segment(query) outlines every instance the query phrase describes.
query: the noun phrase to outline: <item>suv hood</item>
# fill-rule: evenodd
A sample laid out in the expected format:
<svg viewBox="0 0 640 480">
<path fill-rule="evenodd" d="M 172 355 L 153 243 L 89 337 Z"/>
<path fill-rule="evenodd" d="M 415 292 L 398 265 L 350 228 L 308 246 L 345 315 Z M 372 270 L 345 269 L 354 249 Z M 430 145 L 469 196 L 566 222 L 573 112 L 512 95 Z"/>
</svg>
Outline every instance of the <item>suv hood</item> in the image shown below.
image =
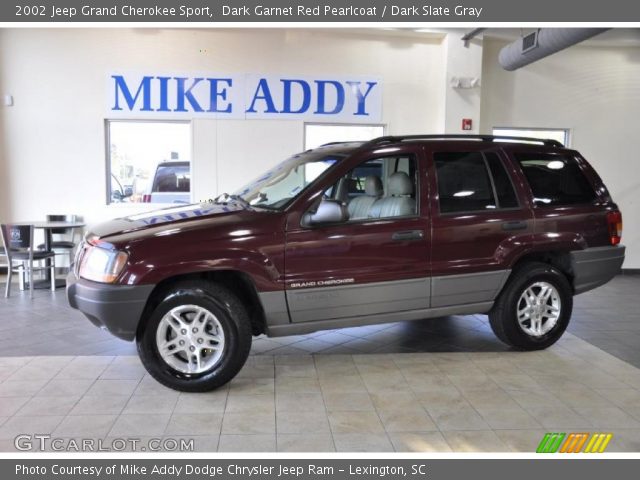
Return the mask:
<svg viewBox="0 0 640 480">
<path fill-rule="evenodd" d="M 234 202 L 216 204 L 212 203 L 205 203 L 166 208 L 120 218 L 94 225 L 90 229 L 89 236 L 94 236 L 102 239 L 118 235 L 127 234 L 143 230 L 152 229 L 168 224 L 198 220 L 203 220 L 218 216 L 226 216 L 246 209 L 242 204 Z"/>
</svg>

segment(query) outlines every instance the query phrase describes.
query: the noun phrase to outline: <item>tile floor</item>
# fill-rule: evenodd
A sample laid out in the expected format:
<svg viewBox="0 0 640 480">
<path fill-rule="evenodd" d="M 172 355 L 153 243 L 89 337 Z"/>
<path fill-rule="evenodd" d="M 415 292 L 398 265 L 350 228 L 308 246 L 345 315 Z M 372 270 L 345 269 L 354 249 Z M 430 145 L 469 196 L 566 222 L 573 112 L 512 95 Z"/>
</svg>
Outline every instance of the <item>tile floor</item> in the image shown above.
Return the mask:
<svg viewBox="0 0 640 480">
<path fill-rule="evenodd" d="M 0 358 L 0 451 L 12 451 L 17 434 L 48 434 L 63 441 L 100 438 L 107 447 L 115 438 L 137 438 L 143 447 L 149 439 L 193 438 L 195 451 L 460 451 L 533 451 L 546 431 L 606 431 L 615 434 L 608 451 L 640 451 L 640 370 L 568 333 L 558 344 L 545 352 L 446 352 L 310 355 L 253 355 L 237 378 L 221 390 L 203 394 L 179 393 L 162 387 L 146 374 L 136 356 L 49 356 Z"/>
<path fill-rule="evenodd" d="M 117 438 L 156 439 L 193 439 L 197 451 L 533 451 L 546 431 L 606 431 L 615 434 L 608 451 L 640 451 L 640 311 L 636 307 L 640 276 L 621 276 L 602 288 L 577 297 L 570 330 L 557 345 L 544 352 L 512 352 L 494 337 L 484 316 L 479 315 L 338 330 L 294 337 L 256 338 L 248 364 L 227 388 L 206 394 L 182 394 L 162 387 L 146 374 L 135 355 L 135 347 L 93 327 L 79 313 L 68 308 L 62 292 L 39 291 L 32 301 L 22 293 L 0 301 L 0 451 L 13 451 L 15 435 L 29 433 L 50 435 L 68 443 L 71 439 L 102 439 L 105 446 Z"/>
<path fill-rule="evenodd" d="M 317 332 L 310 335 L 274 338 L 260 337 L 254 339 L 252 354 L 278 355 L 297 354 L 337 354 L 424 352 L 489 352 L 509 351 L 507 347 L 495 338 L 484 315 L 469 315 L 337 330 Z M 72 355 L 136 355 L 135 345 L 118 339 L 92 326 L 81 313 L 68 307 L 63 289 L 54 293 L 44 290 L 36 291 L 33 301 L 15 288 L 11 299 L 0 298 L 0 356 Z M 570 332 L 592 344 L 640 368 L 640 311 L 637 307 L 637 295 L 640 290 L 640 275 L 623 275 L 604 286 L 575 298 L 573 315 L 569 328 Z M 1 287 L 5 278 L 0 278 Z"/>
</svg>

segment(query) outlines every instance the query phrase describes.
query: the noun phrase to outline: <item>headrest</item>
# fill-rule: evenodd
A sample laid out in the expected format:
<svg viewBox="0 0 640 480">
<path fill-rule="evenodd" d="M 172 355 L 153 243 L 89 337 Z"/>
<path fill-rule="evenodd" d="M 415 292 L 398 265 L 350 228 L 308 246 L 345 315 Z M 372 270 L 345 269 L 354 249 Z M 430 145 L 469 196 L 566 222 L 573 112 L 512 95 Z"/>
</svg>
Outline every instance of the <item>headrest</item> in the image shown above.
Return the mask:
<svg viewBox="0 0 640 480">
<path fill-rule="evenodd" d="M 374 175 L 370 175 L 365 178 L 365 194 L 369 196 L 378 197 L 382 196 L 383 192 L 383 188 L 382 183 L 379 177 Z"/>
<path fill-rule="evenodd" d="M 389 177 L 388 183 L 389 195 L 392 196 L 396 196 L 411 195 L 413 192 L 413 186 L 411 181 L 408 175 L 404 172 L 396 172 Z"/>
</svg>

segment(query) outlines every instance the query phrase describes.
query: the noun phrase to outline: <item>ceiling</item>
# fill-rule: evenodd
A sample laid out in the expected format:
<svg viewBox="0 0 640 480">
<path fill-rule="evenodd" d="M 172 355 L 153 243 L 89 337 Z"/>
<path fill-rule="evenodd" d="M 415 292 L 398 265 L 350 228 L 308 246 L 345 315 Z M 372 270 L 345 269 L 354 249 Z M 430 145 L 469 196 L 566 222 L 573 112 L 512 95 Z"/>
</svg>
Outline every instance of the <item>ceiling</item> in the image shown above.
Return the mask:
<svg viewBox="0 0 640 480">
<path fill-rule="evenodd" d="M 363 35 L 406 37 L 420 38 L 439 41 L 448 33 L 454 32 L 462 36 L 474 29 L 473 27 L 452 29 L 438 28 L 393 28 L 389 27 L 375 28 L 368 27 L 356 28 L 339 28 L 342 33 L 349 33 Z M 640 28 L 614 28 L 582 43 L 583 45 L 597 47 L 635 47 L 640 46 Z M 534 28 L 487 28 L 482 33 L 485 38 L 500 40 L 507 42 L 514 41 L 522 36 L 535 30 Z"/>
</svg>

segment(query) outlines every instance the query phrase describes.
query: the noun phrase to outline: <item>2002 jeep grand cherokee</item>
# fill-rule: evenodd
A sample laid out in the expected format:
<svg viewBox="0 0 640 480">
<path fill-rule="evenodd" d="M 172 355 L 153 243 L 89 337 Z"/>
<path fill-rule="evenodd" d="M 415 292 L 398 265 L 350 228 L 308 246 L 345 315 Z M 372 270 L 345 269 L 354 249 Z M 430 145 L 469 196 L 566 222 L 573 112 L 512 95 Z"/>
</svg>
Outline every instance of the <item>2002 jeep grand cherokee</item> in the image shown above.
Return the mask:
<svg viewBox="0 0 640 480">
<path fill-rule="evenodd" d="M 620 245 L 622 216 L 599 176 L 577 151 L 564 148 L 558 142 L 482 136 L 406 136 L 380 138 L 364 143 L 335 143 L 292 156 L 232 195 L 224 194 L 214 201 L 121 218 L 94 227 L 79 248 L 68 281 L 68 300 L 92 321 L 121 339 L 136 340 L 140 357 L 149 373 L 166 386 L 185 391 L 205 391 L 224 385 L 241 369 L 250 351 L 252 335 L 282 336 L 342 327 L 461 314 L 488 314 L 493 331 L 501 340 L 518 349 L 532 350 L 549 347 L 563 334 L 571 317 L 573 296 L 606 283 L 620 271 L 626 249 Z"/>
</svg>

